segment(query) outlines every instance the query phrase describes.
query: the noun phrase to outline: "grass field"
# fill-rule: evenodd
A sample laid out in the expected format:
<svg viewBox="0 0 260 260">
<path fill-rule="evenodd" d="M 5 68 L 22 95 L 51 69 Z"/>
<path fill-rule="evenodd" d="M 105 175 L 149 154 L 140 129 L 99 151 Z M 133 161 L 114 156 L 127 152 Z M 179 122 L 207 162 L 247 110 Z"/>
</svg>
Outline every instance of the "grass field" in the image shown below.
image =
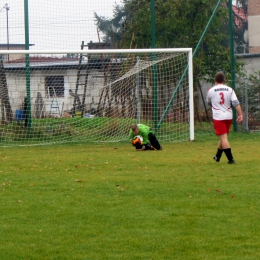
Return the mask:
<svg viewBox="0 0 260 260">
<path fill-rule="evenodd" d="M 232 259 L 237 260 L 260 259 L 260 177 L 259 173 L 260 135 L 256 133 L 231 133 L 230 140 L 236 165 L 228 165 L 224 154 L 220 163 L 216 163 L 212 158 L 217 148 L 216 136 L 210 134 L 197 136 L 195 141 L 186 143 L 163 144 L 164 151 L 154 151 L 136 152 L 132 146 L 127 143 L 78 144 L 32 147 L 2 148 L 0 154 L 1 165 L 0 170 L 0 206 L 1 210 L 0 221 L 0 259 L 16 260 L 45 259 L 135 259 Z"/>
</svg>

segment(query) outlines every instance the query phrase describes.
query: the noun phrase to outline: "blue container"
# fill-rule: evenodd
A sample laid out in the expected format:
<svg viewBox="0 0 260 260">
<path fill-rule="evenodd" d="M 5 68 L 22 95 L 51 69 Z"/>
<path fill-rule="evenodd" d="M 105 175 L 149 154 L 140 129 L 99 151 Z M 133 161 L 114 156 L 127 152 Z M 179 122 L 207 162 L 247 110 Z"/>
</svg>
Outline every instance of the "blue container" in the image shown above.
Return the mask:
<svg viewBox="0 0 260 260">
<path fill-rule="evenodd" d="M 24 110 L 16 110 L 16 114 L 15 117 L 16 121 L 20 121 L 25 119 L 25 115 Z"/>
</svg>

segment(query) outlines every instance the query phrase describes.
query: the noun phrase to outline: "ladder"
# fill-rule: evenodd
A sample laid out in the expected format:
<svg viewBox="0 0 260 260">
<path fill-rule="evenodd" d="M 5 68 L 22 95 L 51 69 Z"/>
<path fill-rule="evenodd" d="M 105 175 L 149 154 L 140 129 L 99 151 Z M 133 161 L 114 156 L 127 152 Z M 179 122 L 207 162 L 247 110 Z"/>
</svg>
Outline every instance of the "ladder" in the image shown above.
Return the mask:
<svg viewBox="0 0 260 260">
<path fill-rule="evenodd" d="M 62 108 L 60 108 L 60 104 L 58 99 L 56 95 L 56 93 L 54 87 L 51 87 L 51 86 L 47 88 L 48 94 L 47 94 L 50 107 L 49 114 L 50 116 L 54 115 L 58 115 L 58 117 L 61 117 L 62 115 L 63 105 L 62 103 Z M 52 90 L 50 93 L 50 89 Z M 52 95 L 50 94 L 51 92 L 52 94 Z"/>
<path fill-rule="evenodd" d="M 84 58 L 85 56 L 85 55 L 81 53 L 79 58 L 79 62 L 77 70 L 77 76 L 74 94 L 74 99 L 72 111 L 72 116 L 75 116 L 78 109 L 79 110 L 81 111 L 81 115 L 83 118 L 84 113 L 85 103 L 87 86 L 88 82 L 88 65 L 86 66 L 82 65 L 83 56 Z M 84 91 L 82 101 L 80 106 L 78 105 L 77 107 L 78 99 L 78 90 L 80 85 L 83 85 L 84 87 Z M 84 45 L 84 41 L 82 41 L 81 48 L 82 51 L 87 45 Z M 83 75 L 84 77 L 84 83 L 80 83 L 80 79 Z"/>
</svg>

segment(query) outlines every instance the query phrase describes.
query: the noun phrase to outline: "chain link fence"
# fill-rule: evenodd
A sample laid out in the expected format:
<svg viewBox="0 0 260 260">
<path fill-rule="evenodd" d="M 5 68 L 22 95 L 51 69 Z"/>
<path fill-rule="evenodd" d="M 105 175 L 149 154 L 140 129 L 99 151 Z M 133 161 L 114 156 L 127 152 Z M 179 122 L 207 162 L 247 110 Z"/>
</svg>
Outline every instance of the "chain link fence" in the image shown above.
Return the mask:
<svg viewBox="0 0 260 260">
<path fill-rule="evenodd" d="M 237 54 L 236 56 L 238 62 L 244 62 L 244 75 L 237 76 L 236 83 L 236 92 L 241 105 L 242 109 L 244 113 L 244 117 L 243 124 L 238 126 L 239 131 L 260 131 L 260 53 L 250 53 L 246 54 Z"/>
</svg>

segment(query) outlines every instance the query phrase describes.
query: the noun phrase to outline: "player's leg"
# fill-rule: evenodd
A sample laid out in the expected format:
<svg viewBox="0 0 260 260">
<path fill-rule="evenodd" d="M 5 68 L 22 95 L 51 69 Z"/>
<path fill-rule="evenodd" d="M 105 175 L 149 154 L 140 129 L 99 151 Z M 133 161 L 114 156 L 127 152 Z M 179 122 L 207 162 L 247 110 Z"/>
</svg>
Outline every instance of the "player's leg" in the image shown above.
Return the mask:
<svg viewBox="0 0 260 260">
<path fill-rule="evenodd" d="M 232 154 L 230 145 L 228 139 L 228 135 L 229 131 L 232 121 L 233 120 L 224 120 L 224 122 L 226 126 L 226 133 L 222 135 L 220 135 L 220 141 L 224 152 L 228 160 L 229 165 L 230 164 L 234 164 L 235 162 Z"/>
<path fill-rule="evenodd" d="M 148 143 L 146 144 L 138 145 L 140 144 L 135 145 L 137 151 L 146 150 L 152 150 L 151 147 L 152 146 Z"/>
<path fill-rule="evenodd" d="M 223 134 L 225 135 L 221 135 L 220 138 L 222 144 L 223 150 L 228 160 L 229 165 L 230 164 L 234 164 L 235 163 L 234 160 L 231 150 L 230 144 L 229 143 L 227 134 Z"/>
<path fill-rule="evenodd" d="M 227 134 L 223 134 L 219 136 L 221 145 L 223 150 L 230 148 L 230 145 L 228 139 L 228 135 Z"/>
<path fill-rule="evenodd" d="M 224 121 L 218 120 L 213 120 L 214 127 L 216 135 L 219 137 L 218 148 L 216 153 L 213 157 L 213 159 L 217 162 L 219 162 L 221 158 L 223 151 L 222 143 L 221 140 L 220 136 L 225 133 L 226 133 L 226 125 L 222 122 Z"/>
<path fill-rule="evenodd" d="M 228 135 L 232 120 L 213 120 L 215 132 L 219 137 L 219 143 L 217 152 L 215 156 L 213 156 L 213 159 L 217 161 L 215 162 L 219 162 L 222 154 L 224 152 L 228 160 L 229 165 L 230 164 L 233 164 L 234 162 L 233 156 L 231 150 L 230 145 L 228 141 Z"/>
<path fill-rule="evenodd" d="M 148 135 L 148 139 L 153 147 L 158 150 L 162 150 L 162 147 L 154 134 L 150 133 Z"/>
<path fill-rule="evenodd" d="M 219 139 L 218 148 L 216 153 L 217 154 L 213 156 L 213 159 L 217 161 L 215 162 L 219 162 L 221 158 L 223 152 L 223 148 L 221 144 L 221 142 Z"/>
</svg>

